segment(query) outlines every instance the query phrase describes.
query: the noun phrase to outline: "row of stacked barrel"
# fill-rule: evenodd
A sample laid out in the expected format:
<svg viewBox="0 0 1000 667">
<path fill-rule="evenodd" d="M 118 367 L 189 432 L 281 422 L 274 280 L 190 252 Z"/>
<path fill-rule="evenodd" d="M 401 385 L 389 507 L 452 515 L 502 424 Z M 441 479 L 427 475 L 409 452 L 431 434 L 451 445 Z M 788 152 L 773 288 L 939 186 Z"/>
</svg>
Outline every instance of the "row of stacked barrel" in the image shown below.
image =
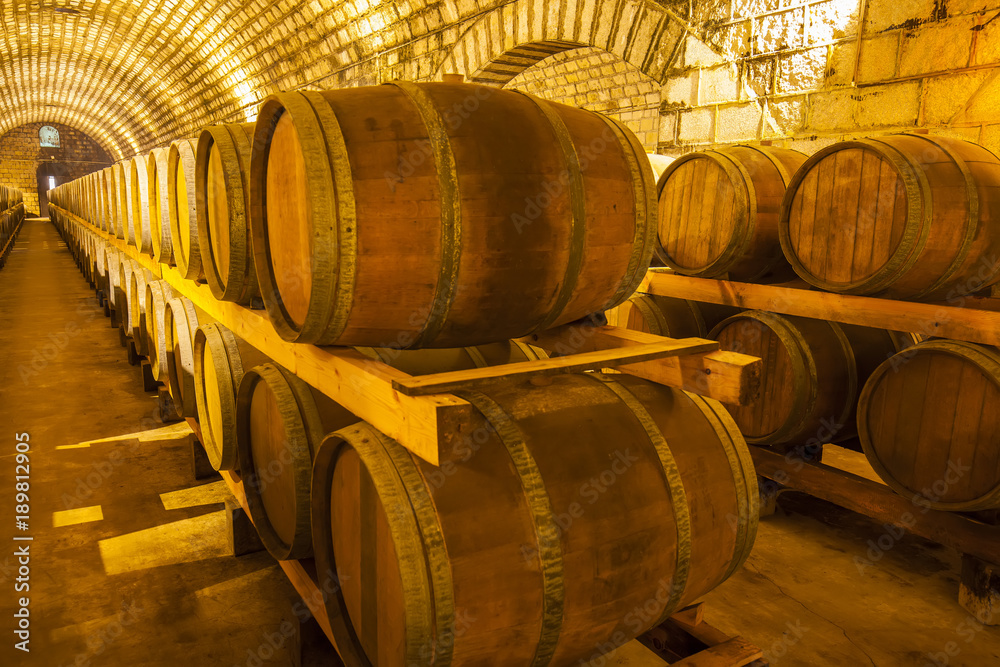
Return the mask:
<svg viewBox="0 0 1000 667">
<path fill-rule="evenodd" d="M 659 254 L 678 273 L 749 281 L 788 280 L 797 274 L 815 287 L 845 293 L 916 299 L 943 299 L 961 306 L 961 297 L 996 282 L 1000 273 L 1000 160 L 981 146 L 950 138 L 914 133 L 833 144 L 811 156 L 769 146 L 740 146 L 688 155 L 672 163 L 659 180 Z M 719 341 L 722 348 L 763 357 L 761 396 L 750 406 L 727 406 L 749 442 L 758 445 L 816 444 L 858 439 L 873 468 L 891 488 L 921 504 L 938 509 L 958 511 L 1000 509 L 1000 355 L 993 347 L 887 331 L 757 311 L 738 314 L 709 326 L 694 326 L 676 314 L 719 307 L 639 294 L 612 316 L 627 326 L 671 336 L 705 335 Z"/>
<path fill-rule="evenodd" d="M 10 252 L 25 216 L 25 210 L 23 200 L 23 193 L 17 189 L 6 186 L 0 184 L 0 268 L 3 267 Z"/>
<path fill-rule="evenodd" d="M 269 551 L 279 559 L 315 556 L 322 586 L 336 578 L 326 605 L 339 650 L 348 664 L 567 664 L 594 658 L 630 640 L 726 580 L 747 558 L 756 534 L 759 492 L 747 445 L 729 414 L 713 400 L 625 375 L 565 375 L 461 393 L 476 414 L 441 467 L 428 465 L 211 319 L 150 268 L 173 263 L 185 279 L 205 277 L 217 298 L 248 305 L 259 294 L 278 333 L 291 341 L 348 344 L 391 366 L 417 374 L 536 359 L 544 352 L 509 340 L 617 305 L 631 295 L 649 263 L 655 229 L 654 178 L 639 144 L 626 128 L 599 115 L 508 91 L 458 84 L 393 84 L 380 87 L 271 96 L 254 126 L 218 126 L 131 163 L 86 177 L 51 192 L 53 218 L 90 281 L 107 296 L 121 326 L 167 386 L 181 415 L 198 421 L 212 465 L 242 479 L 253 521 Z"/>
</svg>

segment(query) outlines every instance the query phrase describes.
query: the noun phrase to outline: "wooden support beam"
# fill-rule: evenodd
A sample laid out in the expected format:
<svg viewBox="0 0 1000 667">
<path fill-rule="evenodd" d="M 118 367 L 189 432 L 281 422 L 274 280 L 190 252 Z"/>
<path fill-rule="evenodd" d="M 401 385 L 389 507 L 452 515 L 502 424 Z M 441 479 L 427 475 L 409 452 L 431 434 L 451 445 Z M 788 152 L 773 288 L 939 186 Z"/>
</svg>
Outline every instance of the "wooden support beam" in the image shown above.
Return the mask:
<svg viewBox="0 0 1000 667">
<path fill-rule="evenodd" d="M 175 268 L 160 264 L 125 242 L 88 225 L 93 232 L 149 270 L 157 277 L 165 280 L 180 294 L 188 298 L 199 308 L 253 346 L 318 390 L 428 462 L 438 466 L 445 454 L 454 451 L 453 441 L 461 431 L 460 426 L 473 418 L 472 405 L 452 395 L 405 396 L 393 388 L 393 381 L 406 379 L 412 376 L 346 347 L 321 347 L 284 341 L 275 331 L 264 313 L 216 299 L 207 285 L 185 280 Z M 59 214 L 89 224 L 59 208 Z"/>
<path fill-rule="evenodd" d="M 610 349 L 598 350 L 542 360 L 522 362 L 482 368 L 433 374 L 394 380 L 393 387 L 405 395 L 415 396 L 464 390 L 475 390 L 505 382 L 514 381 L 529 376 L 552 375 L 610 368 L 690 354 L 714 351 L 718 349 L 718 342 L 698 338 L 678 339 L 661 338 L 655 342 Z"/>
<path fill-rule="evenodd" d="M 760 285 L 690 277 L 659 270 L 650 270 L 638 290 L 652 294 L 774 312 L 884 329 L 913 332 L 928 335 L 1000 346 L 1000 312 L 992 312 L 1000 306 L 999 300 L 967 296 L 950 299 L 948 303 L 922 303 L 837 294 L 819 291 L 770 285 Z"/>
<path fill-rule="evenodd" d="M 789 489 L 800 491 L 869 517 L 883 523 L 902 527 L 914 534 L 990 562 L 1000 559 L 1000 527 L 979 522 L 960 514 L 929 509 L 897 494 L 885 485 L 827 465 L 806 463 L 795 457 L 783 456 L 761 447 L 751 446 L 750 451 L 757 473 Z"/>
<path fill-rule="evenodd" d="M 717 350 L 618 366 L 619 371 L 665 385 L 679 388 L 727 403 L 745 405 L 753 402 L 759 394 L 761 363 L 759 358 L 733 352 Z M 587 323 L 567 325 L 522 338 L 521 341 L 540 347 L 551 354 L 562 355 L 653 343 L 664 340 L 661 336 L 610 326 L 595 326 Z"/>
</svg>

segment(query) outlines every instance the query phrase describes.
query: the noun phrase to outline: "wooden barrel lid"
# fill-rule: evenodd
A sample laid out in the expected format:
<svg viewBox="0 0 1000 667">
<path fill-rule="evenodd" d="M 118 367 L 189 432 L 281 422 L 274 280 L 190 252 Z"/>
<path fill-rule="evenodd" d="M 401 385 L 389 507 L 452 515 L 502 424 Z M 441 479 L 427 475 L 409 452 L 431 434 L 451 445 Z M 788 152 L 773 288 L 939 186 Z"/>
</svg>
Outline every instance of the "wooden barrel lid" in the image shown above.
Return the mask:
<svg viewBox="0 0 1000 667">
<path fill-rule="evenodd" d="M 449 664 L 452 642 L 447 641 L 449 629 L 454 622 L 454 598 L 450 565 L 436 511 L 415 463 L 401 446 L 362 422 L 327 436 L 319 449 L 313 466 L 311 516 L 319 577 L 336 577 L 341 587 L 326 604 L 332 627 L 341 654 L 352 664 L 390 665 L 427 663 L 427 636 L 440 638 L 434 645 L 435 663 Z"/>
<path fill-rule="evenodd" d="M 661 258 L 670 266 L 683 273 L 711 274 L 715 266 L 723 264 L 743 241 L 743 235 L 738 233 L 752 216 L 756 205 L 736 164 L 726 156 L 715 151 L 684 155 L 670 165 L 661 177 L 658 186 L 658 230 Z"/>
<path fill-rule="evenodd" d="M 309 387 L 288 371 L 274 364 L 266 363 L 247 371 L 240 385 L 237 398 L 237 439 L 239 463 L 251 515 L 262 541 L 272 556 L 279 560 L 304 558 L 312 554 L 309 507 L 310 481 L 313 451 L 324 435 L 323 423 Z"/>
<path fill-rule="evenodd" d="M 865 140 L 839 143 L 822 150 L 810 158 L 793 178 L 782 206 L 781 241 L 789 260 L 800 276 L 814 284 L 836 291 L 850 291 L 864 284 L 896 272 L 913 248 L 922 213 L 918 182 L 902 155 L 884 143 Z"/>
<path fill-rule="evenodd" d="M 236 424 L 236 387 L 233 382 L 243 378 L 243 370 L 236 341 L 230 330 L 217 323 L 209 323 L 198 327 L 195 335 L 193 353 L 196 401 L 205 450 L 211 464 L 215 470 L 233 470 L 238 468 L 238 460 Z"/>
<path fill-rule="evenodd" d="M 863 448 L 873 467 L 890 487 L 918 503 L 940 510 L 965 511 L 1000 508 L 1000 359 L 996 349 L 958 341 L 932 340 L 923 342 L 884 362 L 863 388 L 858 410 L 859 434 Z"/>
<path fill-rule="evenodd" d="M 273 269 L 274 279 L 283 309 L 294 324 L 300 327 L 305 322 L 310 303 L 312 286 L 312 268 L 310 264 L 313 251 L 312 232 L 309 211 L 310 193 L 301 140 L 290 113 L 286 112 L 277 121 L 268 149 L 266 181 L 267 237 L 266 252 Z"/>
</svg>

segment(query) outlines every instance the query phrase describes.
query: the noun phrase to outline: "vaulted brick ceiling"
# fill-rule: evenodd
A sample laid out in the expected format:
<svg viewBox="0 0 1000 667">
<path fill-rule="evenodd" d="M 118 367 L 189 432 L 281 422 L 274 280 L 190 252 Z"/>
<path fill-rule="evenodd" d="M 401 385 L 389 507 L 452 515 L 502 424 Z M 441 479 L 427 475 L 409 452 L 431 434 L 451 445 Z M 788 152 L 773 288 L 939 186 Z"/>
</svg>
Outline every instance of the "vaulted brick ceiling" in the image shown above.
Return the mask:
<svg viewBox="0 0 1000 667">
<path fill-rule="evenodd" d="M 258 102 L 271 92 L 306 86 L 326 87 L 375 83 L 390 78 L 432 79 L 452 44 L 490 14 L 500 17 L 499 7 L 527 22 L 574 5 L 601 12 L 601 1 L 583 0 L 354 0 L 145 0 L 139 3 L 117 0 L 6 0 L 0 4 L 3 34 L 0 43 L 0 134 L 27 122 L 46 121 L 70 124 L 94 137 L 116 158 L 126 157 L 181 136 L 193 136 L 205 123 L 253 119 Z M 642 24 L 684 23 L 669 7 L 687 7 L 687 1 L 625 2 L 642 8 Z M 672 40 L 681 33 L 676 24 L 671 29 Z M 605 2 L 610 8 L 624 5 Z"/>
</svg>

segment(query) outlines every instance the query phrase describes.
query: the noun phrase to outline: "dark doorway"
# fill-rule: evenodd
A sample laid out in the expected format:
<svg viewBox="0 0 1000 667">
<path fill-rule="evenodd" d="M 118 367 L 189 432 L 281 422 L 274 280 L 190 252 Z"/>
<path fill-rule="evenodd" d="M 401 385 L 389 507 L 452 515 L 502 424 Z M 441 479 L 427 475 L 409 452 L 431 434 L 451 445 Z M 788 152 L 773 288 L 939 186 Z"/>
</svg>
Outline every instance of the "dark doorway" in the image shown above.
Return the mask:
<svg viewBox="0 0 1000 667">
<path fill-rule="evenodd" d="M 39 215 L 43 217 L 48 217 L 48 208 L 47 191 L 70 180 L 68 171 L 65 166 L 57 163 L 44 163 L 37 169 L 37 180 L 39 207 Z"/>
</svg>

